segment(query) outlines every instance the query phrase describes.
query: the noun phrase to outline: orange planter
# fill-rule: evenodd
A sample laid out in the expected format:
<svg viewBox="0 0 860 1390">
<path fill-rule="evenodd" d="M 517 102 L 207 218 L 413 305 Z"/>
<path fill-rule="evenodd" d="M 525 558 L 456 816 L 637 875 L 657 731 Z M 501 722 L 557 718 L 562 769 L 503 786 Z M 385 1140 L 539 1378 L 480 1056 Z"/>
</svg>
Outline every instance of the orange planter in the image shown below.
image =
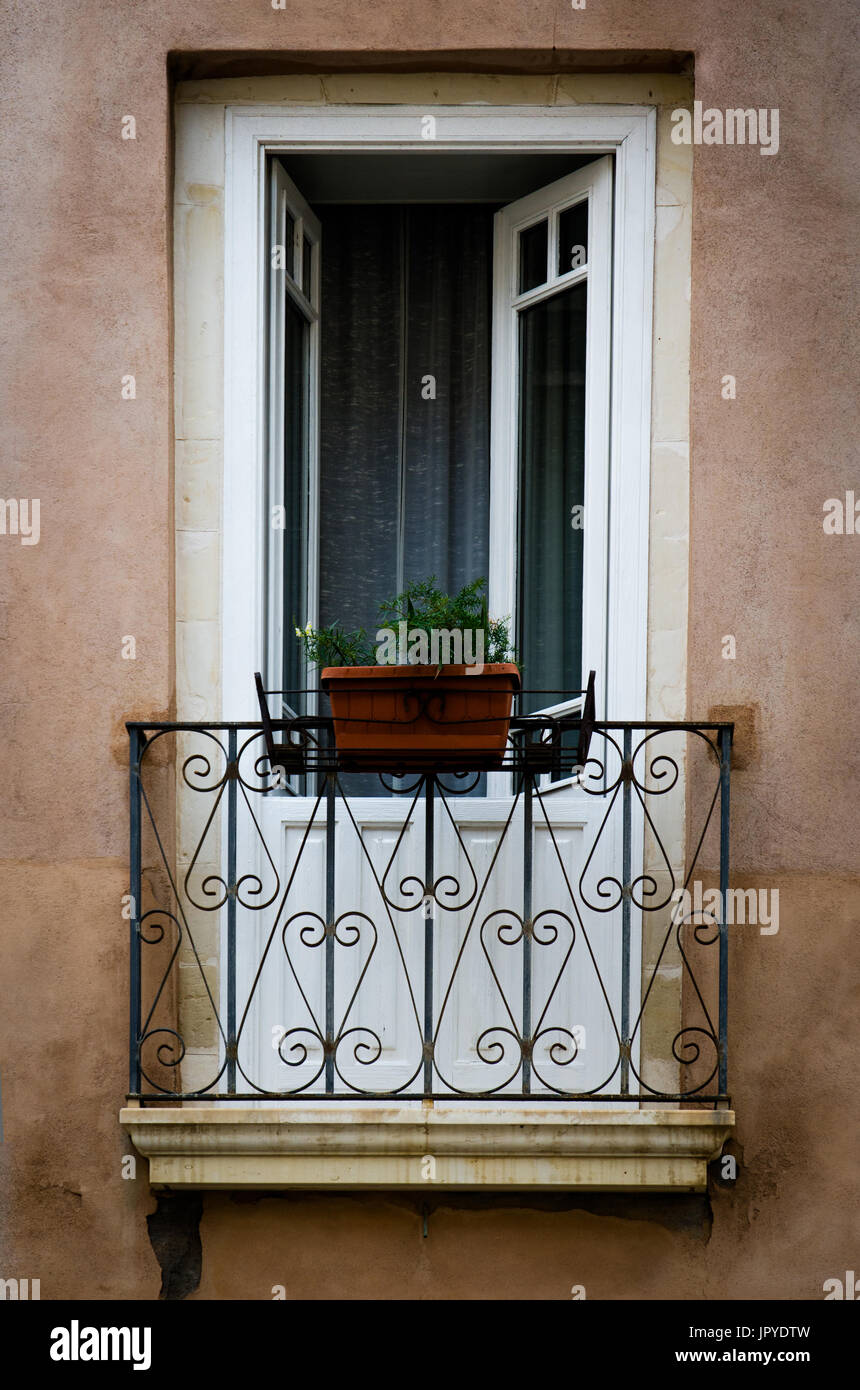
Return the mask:
<svg viewBox="0 0 860 1390">
<path fill-rule="evenodd" d="M 320 678 L 331 700 L 336 745 L 342 766 L 351 768 L 368 767 L 389 771 L 460 769 L 486 770 L 499 767 L 504 757 L 514 694 L 520 687 L 519 669 L 511 663 L 485 665 L 479 675 L 469 666 L 401 666 L 327 667 Z"/>
</svg>

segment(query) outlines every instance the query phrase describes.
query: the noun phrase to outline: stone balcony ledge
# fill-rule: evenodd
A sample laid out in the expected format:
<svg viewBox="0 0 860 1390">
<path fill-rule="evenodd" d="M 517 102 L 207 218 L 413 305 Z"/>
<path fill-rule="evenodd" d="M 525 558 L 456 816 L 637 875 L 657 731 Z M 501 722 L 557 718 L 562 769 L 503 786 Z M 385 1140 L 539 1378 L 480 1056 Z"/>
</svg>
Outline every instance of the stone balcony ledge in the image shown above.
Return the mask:
<svg viewBox="0 0 860 1390">
<path fill-rule="evenodd" d="M 228 1189 L 457 1190 L 703 1191 L 707 1185 L 707 1164 L 719 1154 L 735 1123 L 732 1110 L 626 1109 L 573 1108 L 564 1104 L 486 1102 L 414 1103 L 335 1101 L 249 1105 L 195 1103 L 172 1106 L 128 1106 L 119 1117 L 139 1152 L 149 1160 L 151 1185 L 157 1188 Z"/>
</svg>

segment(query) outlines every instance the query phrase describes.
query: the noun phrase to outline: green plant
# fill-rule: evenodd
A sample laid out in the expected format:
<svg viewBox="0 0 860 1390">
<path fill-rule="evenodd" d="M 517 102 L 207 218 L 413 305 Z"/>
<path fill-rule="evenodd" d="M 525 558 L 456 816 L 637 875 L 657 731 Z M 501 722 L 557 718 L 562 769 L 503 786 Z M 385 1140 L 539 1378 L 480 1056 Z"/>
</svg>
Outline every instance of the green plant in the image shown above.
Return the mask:
<svg viewBox="0 0 860 1390">
<path fill-rule="evenodd" d="M 336 622 L 325 628 L 313 629 L 310 623 L 303 629 L 296 625 L 295 633 L 302 643 L 308 663 L 322 668 L 326 666 L 358 666 L 375 664 L 375 647 L 363 628 L 351 632 L 347 631 Z"/>
<path fill-rule="evenodd" d="M 420 634 L 424 635 L 429 650 L 434 632 L 471 633 L 473 652 L 478 635 L 482 633 L 483 663 L 517 662 L 517 655 L 511 639 L 509 619 L 493 619 L 489 617 L 486 598 L 486 580 L 480 578 L 465 586 L 453 597 L 441 590 L 434 575 L 426 580 L 412 582 L 404 592 L 380 603 L 377 642 L 372 641 L 364 628 L 348 632 L 336 622 L 325 628 L 295 627 L 296 635 L 302 642 L 308 662 L 321 667 L 328 665 L 377 665 L 379 633 L 389 633 L 398 646 L 398 663 L 405 664 L 407 659 L 401 639 L 406 636 L 410 645 L 420 646 Z M 446 664 L 443 647 L 439 665 Z"/>
</svg>

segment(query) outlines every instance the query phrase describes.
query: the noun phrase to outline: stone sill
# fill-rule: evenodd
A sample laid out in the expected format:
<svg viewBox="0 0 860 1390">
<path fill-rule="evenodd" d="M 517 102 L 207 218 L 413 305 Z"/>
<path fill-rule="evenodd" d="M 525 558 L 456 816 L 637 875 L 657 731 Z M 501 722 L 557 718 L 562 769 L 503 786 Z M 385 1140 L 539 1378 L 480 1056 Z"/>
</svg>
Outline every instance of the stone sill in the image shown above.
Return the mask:
<svg viewBox="0 0 860 1390">
<path fill-rule="evenodd" d="M 466 1190 L 702 1191 L 707 1187 L 707 1163 L 718 1156 L 735 1123 L 734 1111 L 572 1109 L 562 1104 L 328 1103 L 256 1108 L 229 1104 L 123 1108 L 119 1118 L 140 1153 L 149 1160 L 152 1187 L 196 1189 L 399 1190 L 455 1189 Z"/>
</svg>

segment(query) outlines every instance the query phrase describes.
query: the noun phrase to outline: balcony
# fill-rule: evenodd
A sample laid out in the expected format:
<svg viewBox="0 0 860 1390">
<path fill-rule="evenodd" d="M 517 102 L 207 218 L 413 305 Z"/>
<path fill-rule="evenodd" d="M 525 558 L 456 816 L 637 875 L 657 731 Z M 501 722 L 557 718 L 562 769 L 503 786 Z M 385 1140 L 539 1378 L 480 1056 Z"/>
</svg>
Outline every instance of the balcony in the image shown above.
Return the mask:
<svg viewBox="0 0 860 1390">
<path fill-rule="evenodd" d="M 266 723 L 129 723 L 131 809 L 130 1080 L 123 1122 L 150 1163 L 153 1183 L 205 1187 L 448 1186 L 696 1189 L 731 1129 L 727 1041 L 729 818 L 731 725 L 592 721 L 568 701 L 555 713 L 515 716 L 501 769 L 350 772 L 336 753 L 330 720 L 310 717 Z M 696 911 L 676 891 L 703 884 L 705 908 Z"/>
</svg>

